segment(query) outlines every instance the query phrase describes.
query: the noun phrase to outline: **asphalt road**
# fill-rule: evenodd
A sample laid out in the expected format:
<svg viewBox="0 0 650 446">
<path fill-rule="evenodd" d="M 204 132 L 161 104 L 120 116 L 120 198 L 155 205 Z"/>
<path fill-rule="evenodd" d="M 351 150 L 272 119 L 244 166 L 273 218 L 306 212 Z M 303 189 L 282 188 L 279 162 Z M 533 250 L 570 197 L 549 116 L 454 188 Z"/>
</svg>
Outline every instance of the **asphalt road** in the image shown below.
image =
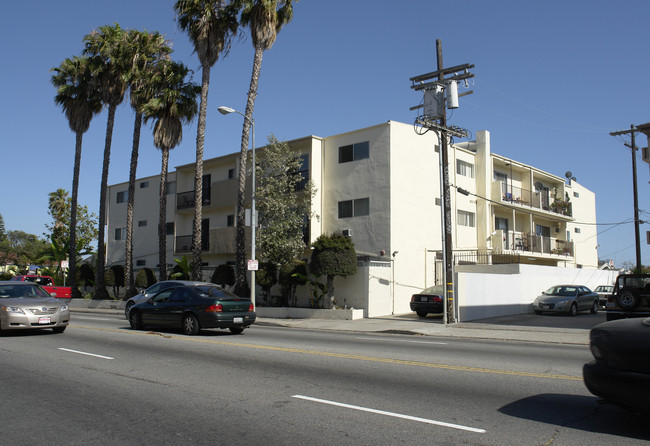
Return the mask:
<svg viewBox="0 0 650 446">
<path fill-rule="evenodd" d="M 330 332 L 254 326 L 238 337 L 226 331 L 210 330 L 192 338 L 177 332 L 131 331 L 123 317 L 76 313 L 72 324 L 64 334 L 55 335 L 48 331 L 8 333 L 0 337 L 0 378 L 5 385 L 2 390 L 0 436 L 2 444 L 31 445 L 37 443 L 82 445 L 205 444 L 339 445 L 452 444 L 491 445 L 521 444 L 532 445 L 623 445 L 646 444 L 650 434 L 645 417 L 633 415 L 611 406 L 600 405 L 582 384 L 581 366 L 592 357 L 585 347 L 536 343 L 427 338 L 412 336 Z"/>
</svg>

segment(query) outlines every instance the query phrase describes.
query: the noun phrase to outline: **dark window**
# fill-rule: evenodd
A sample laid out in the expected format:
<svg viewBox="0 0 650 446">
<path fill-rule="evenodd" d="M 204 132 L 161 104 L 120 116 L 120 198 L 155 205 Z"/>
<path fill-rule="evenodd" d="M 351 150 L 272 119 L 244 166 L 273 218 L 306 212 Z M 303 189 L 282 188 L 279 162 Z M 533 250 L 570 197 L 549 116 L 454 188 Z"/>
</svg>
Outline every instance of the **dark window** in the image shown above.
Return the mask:
<svg viewBox="0 0 650 446">
<path fill-rule="evenodd" d="M 369 215 L 369 198 L 364 198 L 352 200 L 342 201 L 338 203 L 338 214 L 339 218 L 347 218 L 354 217 L 365 216 Z"/>
<path fill-rule="evenodd" d="M 147 225 L 147 220 L 142 220 L 138 222 L 138 226 L 141 227 L 146 227 Z"/>
<path fill-rule="evenodd" d="M 145 181 L 141 182 L 139 187 L 141 188 L 145 188 L 149 187 L 149 183 L 148 181 Z"/>
<path fill-rule="evenodd" d="M 173 222 L 170 222 L 166 223 L 166 235 L 174 235 L 174 224 Z"/>
<path fill-rule="evenodd" d="M 235 170 L 234 168 L 230 168 L 228 171 L 228 179 L 233 179 L 235 176 Z"/>
<path fill-rule="evenodd" d="M 115 240 L 125 240 L 126 238 L 126 228 L 116 228 L 115 231 Z"/>
<path fill-rule="evenodd" d="M 234 226 L 235 216 L 233 215 L 228 215 L 227 218 L 227 227 L 232 227 Z"/>
<path fill-rule="evenodd" d="M 167 183 L 167 191 L 166 191 L 168 195 L 175 194 L 176 192 L 176 182 L 174 181 L 172 181 Z"/>
<path fill-rule="evenodd" d="M 128 191 L 120 191 L 122 192 L 117 192 L 116 201 L 116 203 L 123 203 L 127 201 L 128 195 Z"/>
<path fill-rule="evenodd" d="M 146 260 L 136 260 L 136 266 L 145 266 L 146 264 Z"/>
<path fill-rule="evenodd" d="M 362 159 L 369 158 L 369 141 L 339 147 L 339 163 L 344 163 L 358 160 Z"/>
</svg>

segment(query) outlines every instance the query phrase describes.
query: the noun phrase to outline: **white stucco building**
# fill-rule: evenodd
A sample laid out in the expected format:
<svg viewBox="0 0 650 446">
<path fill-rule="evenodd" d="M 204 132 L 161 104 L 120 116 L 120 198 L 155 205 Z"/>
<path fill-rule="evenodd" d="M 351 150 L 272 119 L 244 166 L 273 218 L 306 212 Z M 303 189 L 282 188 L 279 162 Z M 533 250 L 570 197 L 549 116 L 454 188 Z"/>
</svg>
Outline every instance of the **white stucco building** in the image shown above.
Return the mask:
<svg viewBox="0 0 650 446">
<path fill-rule="evenodd" d="M 441 267 L 436 259 L 441 251 L 440 167 L 437 136 L 433 131 L 419 136 L 410 124 L 389 121 L 378 125 L 327 137 L 310 136 L 288 142 L 304 159 L 304 175 L 312 181 L 318 191 L 311 204 L 316 216 L 310 222 L 310 241 L 325 233 L 342 232 L 353 239 L 359 258 L 360 271 L 356 276 L 335 281 L 337 304 L 363 308 L 365 317 L 408 312 L 411 295 L 440 281 Z M 449 147 L 449 166 L 451 190 L 453 245 L 458 264 L 524 264 L 571 268 L 597 268 L 595 194 L 571 179 L 566 179 L 491 152 L 489 131 L 478 131 L 474 140 Z M 204 160 L 203 257 L 205 277 L 209 278 L 216 266 L 234 260 L 238 153 Z M 190 254 L 192 234 L 194 164 L 177 166 L 169 175 L 167 259 L 172 267 L 174 258 Z M 157 269 L 158 177 L 141 178 L 136 183 L 134 222 L 134 266 Z M 124 264 L 127 183 L 109 186 L 107 264 Z"/>
</svg>

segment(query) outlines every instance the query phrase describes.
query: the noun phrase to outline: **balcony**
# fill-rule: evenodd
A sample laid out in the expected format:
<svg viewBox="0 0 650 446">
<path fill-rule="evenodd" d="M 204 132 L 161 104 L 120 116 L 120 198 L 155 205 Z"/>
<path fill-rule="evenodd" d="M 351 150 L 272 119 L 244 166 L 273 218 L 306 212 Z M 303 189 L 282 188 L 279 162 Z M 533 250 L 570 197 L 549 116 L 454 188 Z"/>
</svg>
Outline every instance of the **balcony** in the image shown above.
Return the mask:
<svg viewBox="0 0 650 446">
<path fill-rule="evenodd" d="M 509 231 L 506 233 L 497 230 L 493 239 L 493 247 L 500 252 L 519 252 L 526 255 L 533 254 L 548 256 L 553 256 L 574 257 L 574 244 L 573 242 L 550 237 L 534 235 L 524 232 Z"/>
<path fill-rule="evenodd" d="M 185 236 L 176 236 L 175 252 L 180 254 L 192 252 L 193 236 L 191 235 L 187 235 Z M 207 251 L 209 247 L 209 237 L 202 237 L 201 244 L 201 251 Z"/>
<path fill-rule="evenodd" d="M 178 210 L 194 208 L 195 206 L 195 191 L 187 191 L 189 192 L 178 193 L 176 196 L 176 209 Z M 203 196 L 202 198 L 203 206 L 209 206 L 211 203 L 211 188 L 207 188 L 203 190 Z"/>
<path fill-rule="evenodd" d="M 493 191 L 501 193 L 499 197 L 493 197 L 494 200 L 505 204 L 512 204 L 520 206 L 548 212 L 567 217 L 572 217 L 572 203 L 567 199 L 563 200 L 552 197 L 549 190 L 537 190 L 533 191 L 515 186 L 509 185 L 502 181 L 493 183 Z"/>
<path fill-rule="evenodd" d="M 235 242 L 236 236 L 236 227 L 226 227 L 224 228 L 214 228 L 203 234 L 202 239 L 202 251 L 211 254 L 235 254 L 236 250 Z M 176 236 L 175 253 L 180 254 L 191 252 L 192 246 L 192 235 Z M 250 227 L 245 227 L 246 249 L 250 249 L 251 231 Z"/>
</svg>

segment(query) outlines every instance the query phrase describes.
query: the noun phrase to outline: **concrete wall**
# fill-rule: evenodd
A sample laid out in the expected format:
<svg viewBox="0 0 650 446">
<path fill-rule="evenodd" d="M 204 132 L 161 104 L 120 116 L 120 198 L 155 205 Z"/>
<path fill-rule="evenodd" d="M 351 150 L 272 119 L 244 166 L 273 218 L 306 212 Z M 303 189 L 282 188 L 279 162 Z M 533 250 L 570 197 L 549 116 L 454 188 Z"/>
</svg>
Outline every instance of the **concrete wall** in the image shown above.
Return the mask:
<svg viewBox="0 0 650 446">
<path fill-rule="evenodd" d="M 456 266 L 456 293 L 458 297 L 459 321 L 466 321 L 506 315 L 532 312 L 532 303 L 535 298 L 551 286 L 559 284 L 577 284 L 584 285 L 593 290 L 597 285 L 613 284 L 617 275 L 618 271 L 553 267 L 521 264 L 505 265 L 475 266 Z"/>
</svg>

